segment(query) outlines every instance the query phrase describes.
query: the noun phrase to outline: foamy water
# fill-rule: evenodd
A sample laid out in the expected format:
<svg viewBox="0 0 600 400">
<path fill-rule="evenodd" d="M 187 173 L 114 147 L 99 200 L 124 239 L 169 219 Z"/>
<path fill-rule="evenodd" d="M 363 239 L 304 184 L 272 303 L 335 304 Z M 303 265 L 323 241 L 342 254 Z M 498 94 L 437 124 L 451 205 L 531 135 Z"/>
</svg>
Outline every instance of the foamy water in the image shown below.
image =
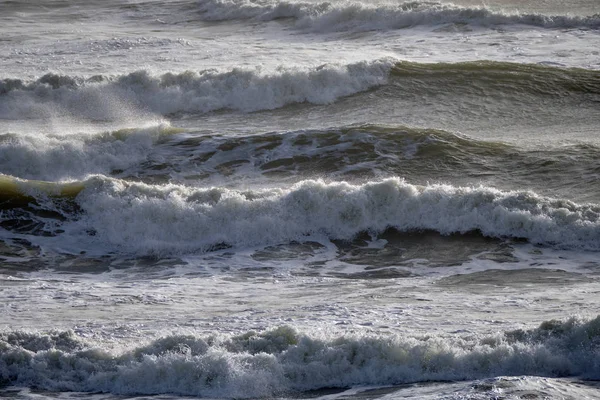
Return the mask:
<svg viewBox="0 0 600 400">
<path fill-rule="evenodd" d="M 113 2 L 50 1 L 41 6 L 19 1 L 1 4 L 0 96 L 0 396 L 24 398 L 263 398 L 382 399 L 599 398 L 600 193 L 599 188 L 600 19 L 594 2 L 435 2 L 179 0 Z"/>
</svg>

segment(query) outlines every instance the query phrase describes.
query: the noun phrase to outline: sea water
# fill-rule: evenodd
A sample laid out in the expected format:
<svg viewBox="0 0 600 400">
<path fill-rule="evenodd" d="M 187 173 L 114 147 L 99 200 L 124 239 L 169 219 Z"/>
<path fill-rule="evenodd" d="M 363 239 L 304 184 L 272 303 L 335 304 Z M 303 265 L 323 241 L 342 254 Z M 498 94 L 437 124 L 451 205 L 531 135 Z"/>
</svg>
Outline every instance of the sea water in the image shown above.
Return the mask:
<svg viewBox="0 0 600 400">
<path fill-rule="evenodd" d="M 117 0 L 0 1 L 0 396 L 18 399 L 229 398 L 408 399 L 600 399 L 600 6 L 596 0 L 544 1 L 491 0 L 435 1 Z"/>
</svg>

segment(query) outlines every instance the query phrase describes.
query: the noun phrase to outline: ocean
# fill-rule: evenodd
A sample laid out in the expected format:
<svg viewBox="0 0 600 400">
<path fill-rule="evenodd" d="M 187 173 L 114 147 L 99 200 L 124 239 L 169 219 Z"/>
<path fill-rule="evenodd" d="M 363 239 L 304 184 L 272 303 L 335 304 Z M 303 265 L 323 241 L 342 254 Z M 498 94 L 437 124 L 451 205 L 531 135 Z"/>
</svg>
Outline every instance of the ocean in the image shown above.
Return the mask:
<svg viewBox="0 0 600 400">
<path fill-rule="evenodd" d="M 0 0 L 0 397 L 14 399 L 317 399 L 321 400 L 414 399 L 600 399 L 600 3 L 596 0 L 397 0 Z"/>
</svg>

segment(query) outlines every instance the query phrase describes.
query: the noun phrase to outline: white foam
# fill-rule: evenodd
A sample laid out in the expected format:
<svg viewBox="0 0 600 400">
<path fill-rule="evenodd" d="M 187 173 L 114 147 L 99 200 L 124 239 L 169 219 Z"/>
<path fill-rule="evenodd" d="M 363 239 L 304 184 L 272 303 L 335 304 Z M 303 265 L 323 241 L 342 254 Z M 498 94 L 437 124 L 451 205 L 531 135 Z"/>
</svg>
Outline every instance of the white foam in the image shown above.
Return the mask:
<svg viewBox="0 0 600 400">
<path fill-rule="evenodd" d="M 123 170 L 147 160 L 162 133 L 170 126 L 164 122 L 159 125 L 142 128 L 112 132 L 92 133 L 69 133 L 57 134 L 31 133 L 9 134 L 0 135 L 0 172 L 20 178 L 55 181 L 84 179 L 91 174 L 108 174 L 117 169 Z"/>
<path fill-rule="evenodd" d="M 67 115 L 95 120 L 107 120 L 122 119 L 131 114 L 151 113 L 168 114 L 181 112 L 202 113 L 224 109 L 240 110 L 246 112 L 275 109 L 290 104 L 307 102 L 315 104 L 325 104 L 333 102 L 339 98 L 364 91 L 387 82 L 388 75 L 395 62 L 391 58 L 350 64 L 327 64 L 311 68 L 282 67 L 270 72 L 262 71 L 260 67 L 253 69 L 236 68 L 223 72 L 212 70 L 197 72 L 189 71 L 177 74 L 170 73 L 154 76 L 144 70 L 124 75 L 87 80 L 75 77 L 47 75 L 33 82 L 26 82 L 5 80 L 0 82 L 0 117 L 8 119 L 43 118 Z"/>
<path fill-rule="evenodd" d="M 11 384 L 53 390 L 88 391 L 121 394 L 171 394 L 224 398 L 271 397 L 285 393 L 335 387 L 349 387 L 363 385 L 394 385 L 409 382 L 461 380 L 479 379 L 504 375 L 533 375 L 553 377 L 576 376 L 598 380 L 600 373 L 597 358 L 600 317 L 590 320 L 571 319 L 564 321 L 547 321 L 538 328 L 528 331 L 506 332 L 490 336 L 413 337 L 348 334 L 332 337 L 317 333 L 301 334 L 286 325 L 260 334 L 250 331 L 238 336 L 218 335 L 207 337 L 172 335 L 122 353 L 113 354 L 89 344 L 68 331 L 43 334 L 12 332 L 0 334 L 0 377 Z"/>
<path fill-rule="evenodd" d="M 306 239 L 311 235 L 324 235 L 332 239 L 350 239 L 362 231 L 377 233 L 391 227 L 402 231 L 427 229 L 446 234 L 479 230 L 486 236 L 524 238 L 534 243 L 550 244 L 563 248 L 580 248 L 600 251 L 600 206 L 591 204 L 576 204 L 569 201 L 546 198 L 531 192 L 507 192 L 485 187 L 455 187 L 448 185 L 415 186 L 396 178 L 359 185 L 318 181 L 303 181 L 287 189 L 279 188 L 243 191 L 220 188 L 198 189 L 176 185 L 154 186 L 99 177 L 89 181 L 77 200 L 86 214 L 69 228 L 72 233 L 93 231 L 96 245 L 100 242 L 126 253 L 163 255 L 202 252 L 224 245 L 238 247 L 268 245 Z"/>
</svg>

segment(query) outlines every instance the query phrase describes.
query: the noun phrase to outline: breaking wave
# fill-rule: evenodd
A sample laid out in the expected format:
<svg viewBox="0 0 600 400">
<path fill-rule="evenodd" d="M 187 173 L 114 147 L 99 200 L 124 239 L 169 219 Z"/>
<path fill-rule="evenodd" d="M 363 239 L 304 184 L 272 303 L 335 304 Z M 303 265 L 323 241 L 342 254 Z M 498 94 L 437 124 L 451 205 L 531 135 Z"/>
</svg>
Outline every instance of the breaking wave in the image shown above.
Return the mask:
<svg viewBox="0 0 600 400">
<path fill-rule="evenodd" d="M 187 113 L 204 113 L 222 109 L 237 110 L 247 112 L 276 109 L 290 104 L 301 103 L 325 104 L 335 102 L 338 98 L 361 92 L 386 83 L 389 72 L 395 63 L 390 59 L 344 65 L 327 64 L 311 69 L 287 68 L 282 67 L 273 72 L 263 72 L 260 68 L 252 69 L 237 68 L 226 72 L 211 70 L 196 72 L 189 71 L 177 74 L 169 73 L 154 77 L 145 70 L 115 77 L 97 76 L 88 79 L 50 74 L 29 83 L 15 78 L 0 80 L 0 118 L 14 119 L 51 117 L 55 115 L 68 115 L 97 120 L 110 120 L 121 116 L 124 109 L 137 109 L 160 114 Z"/>
<path fill-rule="evenodd" d="M 150 160 L 154 146 L 165 138 L 179 130 L 164 123 L 162 125 L 97 133 L 71 133 L 48 135 L 38 133 L 0 134 L 0 172 L 21 178 L 52 181 L 82 179 L 91 174 L 110 174 Z"/>
<path fill-rule="evenodd" d="M 199 189 L 175 185 L 160 186 L 129 182 L 98 176 L 83 182 L 68 204 L 65 221 L 55 234 L 86 238 L 93 243 L 126 254 L 163 256 L 204 252 L 229 247 L 261 246 L 307 240 L 311 237 L 350 240 L 364 231 L 376 235 L 390 228 L 400 231 L 431 230 L 444 234 L 478 231 L 490 237 L 527 239 L 531 242 L 565 248 L 575 248 L 600 251 L 600 206 L 595 204 L 578 204 L 567 200 L 548 198 L 529 191 L 502 191 L 488 187 L 456 187 L 449 185 L 416 186 L 395 178 L 355 185 L 343 182 L 329 183 L 317 180 L 302 181 L 287 189 L 236 190 L 219 187 Z M 15 188 L 26 187 L 22 191 L 49 209 L 66 206 L 54 204 L 63 197 L 42 186 L 26 182 L 19 184 L 6 184 L 8 197 L 15 196 Z M 71 209 L 77 209 L 76 215 L 69 214 Z"/>
<path fill-rule="evenodd" d="M 591 16 L 547 15 L 542 14 L 494 11 L 484 7 L 465 7 L 432 1 L 412 1 L 399 4 L 371 4 L 359 2 L 323 2 L 319 3 L 267 0 L 201 0 L 199 7 L 203 19 L 209 21 L 221 21 L 251 19 L 266 21 L 289 18 L 295 20 L 295 27 L 315 32 L 358 31 L 386 30 L 407 28 L 422 25 L 432 26 L 445 24 L 496 25 L 510 25 L 519 24 L 545 28 L 589 28 L 596 29 L 600 27 L 600 15 Z"/>
<path fill-rule="evenodd" d="M 545 321 L 538 328 L 527 331 L 511 331 L 493 336 L 475 337 L 416 337 L 361 335 L 348 335 L 328 337 L 305 334 L 286 326 L 259 333 L 251 331 L 235 336 L 215 335 L 206 337 L 175 335 L 160 338 L 148 344 L 119 353 L 112 353 L 87 342 L 72 332 L 28 333 L 17 331 L 0 334 L 0 383 L 39 388 L 46 390 L 101 392 L 123 395 L 142 394 L 171 394 L 221 398 L 247 398 L 268 397 L 325 388 L 343 388 L 368 385 L 395 385 L 410 382 L 468 380 L 505 375 L 530 375 L 550 377 L 578 377 L 592 379 L 600 379 L 600 317 L 590 320 Z"/>
<path fill-rule="evenodd" d="M 591 96 L 585 101 L 597 101 L 600 94 L 600 72 L 592 70 L 559 68 L 537 65 L 482 61 L 455 63 L 424 63 L 402 62 L 391 59 L 381 59 L 373 61 L 341 65 L 327 64 L 307 69 L 281 67 L 275 71 L 265 72 L 259 68 L 251 69 L 236 68 L 225 72 L 213 70 L 153 75 L 144 70 L 118 76 L 74 77 L 49 74 L 34 81 L 11 79 L 0 80 L 0 119 L 50 119 L 54 117 L 82 118 L 97 121 L 132 120 L 131 116 L 160 114 L 165 115 L 183 113 L 206 113 L 219 110 L 232 110 L 246 112 L 278 109 L 292 104 L 305 103 L 320 105 L 333 103 L 341 98 L 383 86 L 399 96 L 431 96 L 443 91 L 460 95 L 466 92 L 478 96 L 502 96 L 519 101 L 526 96 L 563 96 L 573 94 Z"/>
</svg>

